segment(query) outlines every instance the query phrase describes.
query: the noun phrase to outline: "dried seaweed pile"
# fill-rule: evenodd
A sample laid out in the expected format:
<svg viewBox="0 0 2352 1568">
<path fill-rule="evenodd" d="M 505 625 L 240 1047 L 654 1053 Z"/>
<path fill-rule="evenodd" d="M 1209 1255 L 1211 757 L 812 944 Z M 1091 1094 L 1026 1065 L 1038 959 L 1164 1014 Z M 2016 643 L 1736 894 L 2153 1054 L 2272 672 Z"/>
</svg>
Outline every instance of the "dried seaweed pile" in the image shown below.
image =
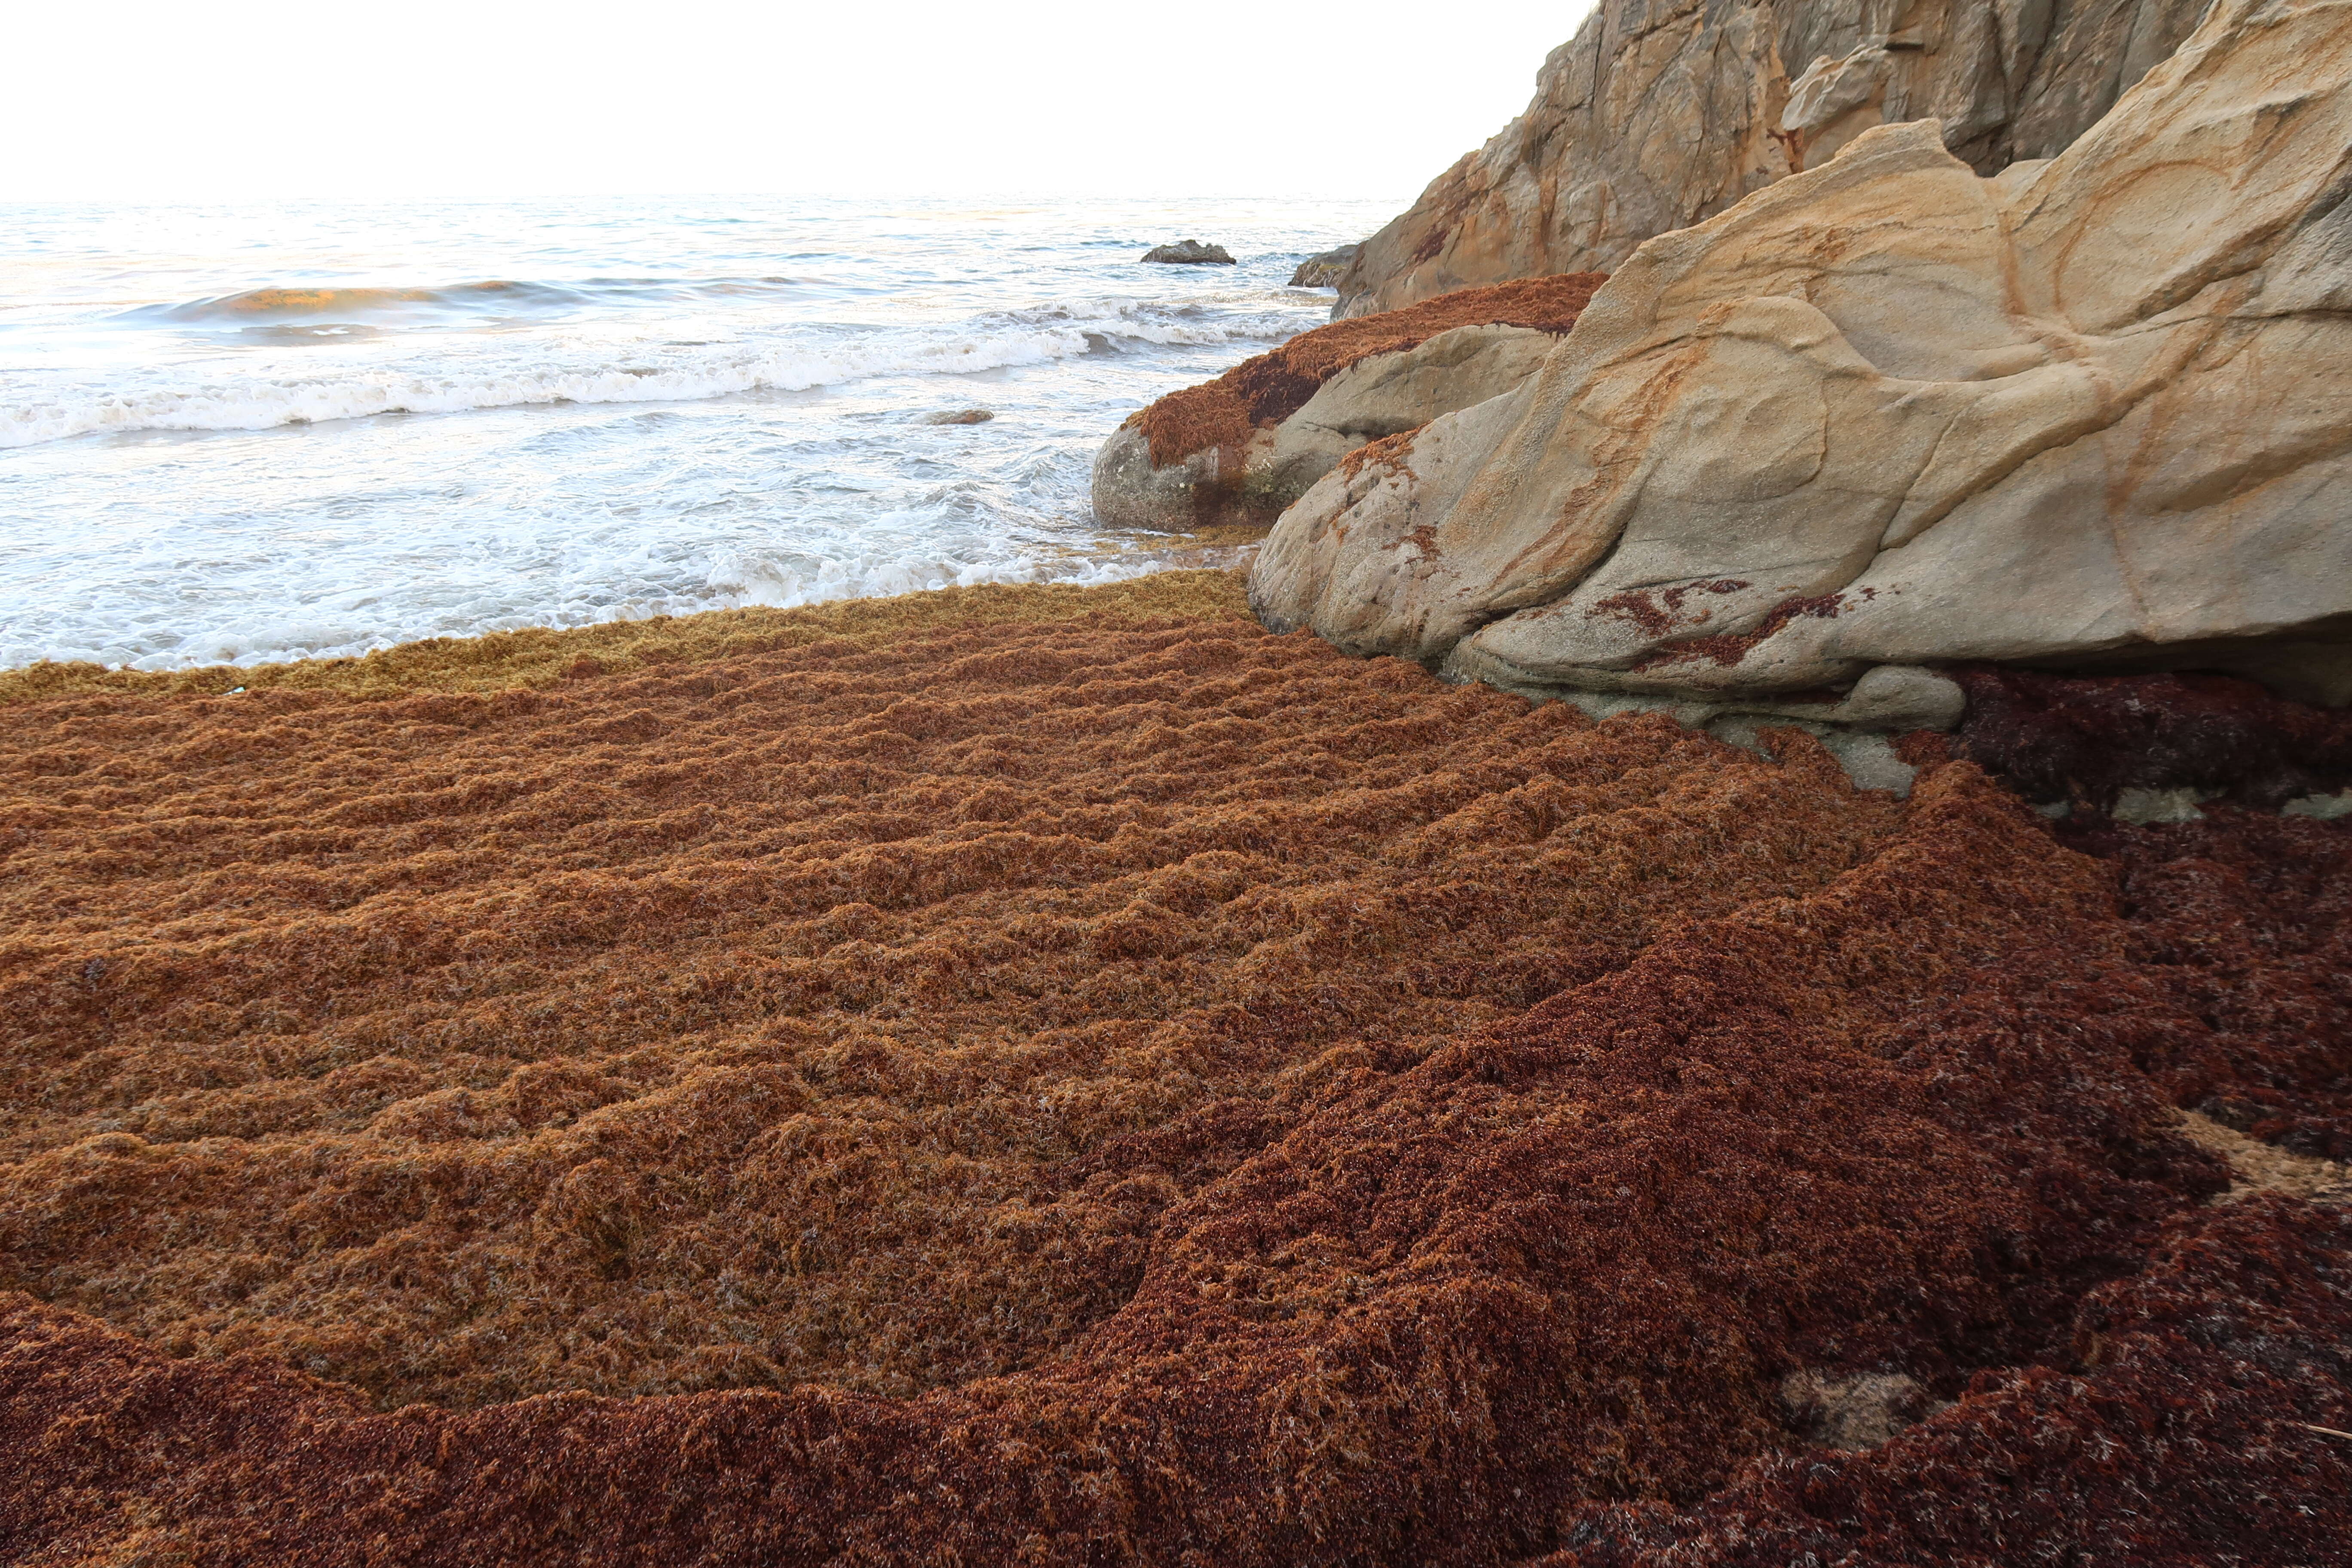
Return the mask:
<svg viewBox="0 0 2352 1568">
<path fill-rule="evenodd" d="M 112 669 L 89 663 L 44 662 L 0 672 L 0 703 L 9 704 L 103 692 L 215 694 L 267 689 L 327 690 L 382 697 L 411 691 L 496 691 L 827 642 L 877 646 L 923 632 L 1003 623 L 1034 624 L 1107 615 L 1121 619 L 1228 617 L 1244 613 L 1244 594 L 1234 574 L 1212 570 L 1163 572 L 1094 586 L 992 584 L 786 609 L 758 607 L 563 628 L 533 627 L 462 638 L 436 637 L 394 647 L 356 658 L 311 659 L 255 667 L 218 666 L 155 672 Z"/>
<path fill-rule="evenodd" d="M 2351 1521 L 2352 1401 L 2352 1228 L 2337 1199 L 2221 1195 L 2231 1173 L 2179 1129 L 2176 1103 L 2322 1152 L 2344 1130 L 2343 827 L 2246 817 L 2108 834 L 2078 855 L 1968 763 L 1930 767 L 1908 804 L 1857 794 L 1813 742 L 1790 735 L 1775 765 L 1651 719 L 1590 721 L 1229 621 L 980 627 L 880 647 L 809 647 L 504 698 L 94 698 L 25 710 L 10 755 L 9 1017 L 4 1258 L 24 1295 L 0 1301 L 0 1440 L 19 1478 L 0 1498 L 0 1556 L 64 1563 L 1601 1563 L 1998 1561 L 2014 1550 L 2174 1563 L 2326 1562 Z M 1820 1453 L 1784 1394 L 1792 1374 L 1903 1376 L 1938 1411 L 1871 1453 Z M 509 1389 L 718 1389 L 707 1393 L 485 1403 Z"/>
<path fill-rule="evenodd" d="M 177 1353 L 261 1350 L 397 1402 L 479 1403 L 558 1389 L 639 1394 L 808 1380 L 897 1394 L 1034 1363 L 1125 1299 L 1160 1212 L 1249 1152 L 1335 1075 L 1416 1058 L 1446 1031 L 1498 1018 L 1640 951 L 1660 926 L 1833 877 L 1890 828 L 1893 806 L 1836 798 L 1665 726 L 1597 729 L 1507 698 L 1215 621 L 982 629 L 872 648 L 843 641 L 550 692 L 363 699 L 280 689 L 205 700 L 99 698 L 19 710 L 5 745 L 13 832 L 0 1007 L 13 1022 L 0 1091 L 0 1282 L 121 1322 Z M 1118 1147 L 1192 1116 L 1202 1148 L 1173 1173 L 1111 1176 Z"/>
<path fill-rule="evenodd" d="M 1149 439 L 1151 463 L 1161 468 L 1217 446 L 1238 452 L 1255 431 L 1277 424 L 1303 407 L 1326 381 L 1361 359 L 1412 348 L 1442 332 L 1460 327 L 1501 324 L 1566 333 L 1607 275 L 1577 273 L 1519 280 L 1460 290 L 1398 310 L 1338 321 L 1304 332 L 1208 382 L 1165 395 L 1129 419 Z"/>
<path fill-rule="evenodd" d="M 2061 825 L 2061 838 L 2117 861 L 2135 973 L 2164 987 L 2176 1012 L 2197 1021 L 2135 1056 L 2169 1100 L 2296 1155 L 2352 1162 L 2352 830 L 2305 819 L 2214 807 L 2215 821 L 2133 826 L 2091 819 Z"/>
</svg>

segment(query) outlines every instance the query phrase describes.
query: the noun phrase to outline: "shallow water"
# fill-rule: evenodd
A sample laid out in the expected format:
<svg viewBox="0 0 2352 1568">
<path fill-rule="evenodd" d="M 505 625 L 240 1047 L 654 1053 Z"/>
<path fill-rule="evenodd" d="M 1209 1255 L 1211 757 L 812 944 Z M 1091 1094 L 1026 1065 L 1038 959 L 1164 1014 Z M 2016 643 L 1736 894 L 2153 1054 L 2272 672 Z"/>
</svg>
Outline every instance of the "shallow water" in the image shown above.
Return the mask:
<svg viewBox="0 0 2352 1568">
<path fill-rule="evenodd" d="M 1108 533 L 1090 516 L 1086 473 L 1098 442 L 1129 411 L 1324 320 L 1331 295 L 1285 286 L 1300 257 L 1370 232 L 1397 204 L 1248 201 L 1004 205 L 734 199 L 220 208 L 15 207 L 0 231 L 0 666 L 68 658 L 145 668 L 350 654 L 423 637 L 836 598 L 981 581 L 1097 581 L 1200 558 L 1177 541 Z M 1144 266 L 1147 247 L 1190 235 L 1227 246 L 1237 267 Z M 986 423 L 931 422 L 981 408 Z"/>
</svg>

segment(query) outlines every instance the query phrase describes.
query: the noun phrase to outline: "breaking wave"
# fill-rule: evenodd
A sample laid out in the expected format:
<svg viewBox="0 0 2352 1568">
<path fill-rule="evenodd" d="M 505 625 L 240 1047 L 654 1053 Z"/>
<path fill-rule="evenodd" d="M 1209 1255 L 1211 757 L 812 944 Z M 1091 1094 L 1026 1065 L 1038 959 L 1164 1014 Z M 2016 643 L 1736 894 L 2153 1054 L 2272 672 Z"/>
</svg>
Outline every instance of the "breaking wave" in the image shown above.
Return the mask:
<svg viewBox="0 0 2352 1568">
<path fill-rule="evenodd" d="M 178 304 L 145 307 L 124 314 L 135 320 L 234 323 L 294 318 L 363 319 L 369 316 L 402 312 L 416 305 L 475 309 L 486 305 L 517 306 L 574 297 L 571 289 L 495 279 L 446 287 L 401 289 L 380 287 L 268 287 Z"/>
<path fill-rule="evenodd" d="M 1286 286 L 1298 259 L 1385 222 L 1393 203 L 1088 201 L 980 209 L 943 203 L 780 197 L 443 204 L 283 203 L 215 209 L 27 208 L 0 230 L 0 269 L 21 284 L 0 301 L 0 667 L 53 658 L 148 670 L 352 655 L 422 638 L 827 601 L 977 583 L 1097 583 L 1181 565 L 1234 563 L 1229 541 L 1107 530 L 1091 510 L 1088 477 L 1102 438 L 1133 410 L 1321 321 L 1329 297 Z M 1230 269 L 1142 265 L 1143 251 L 1173 233 L 1213 234 L 1239 258 Z"/>
<path fill-rule="evenodd" d="M 497 279 L 429 287 L 269 286 L 176 303 L 143 305 L 120 313 L 119 320 L 134 324 L 162 323 L 238 329 L 279 322 L 429 323 L 562 312 L 613 306 L 666 306 L 721 300 L 851 297 L 871 289 L 818 278 L 763 276 L 712 279 L 593 278 L 561 284 Z"/>
<path fill-rule="evenodd" d="M 610 343 L 443 347 L 400 363 L 335 367 L 307 374 L 282 364 L 241 374 L 173 380 L 205 363 L 150 374 L 147 385 L 111 384 L 35 391 L 0 406 L 0 448 L 20 447 L 95 433 L 253 430 L 392 414 L 436 414 L 535 405 L 695 401 L 758 392 L 797 391 L 880 375 L 960 374 L 1053 361 L 1132 344 L 1207 344 L 1286 337 L 1298 327 L 1295 313 L 1273 311 L 1209 320 L 1190 306 L 1108 300 L 1062 302 L 984 315 L 950 326 L 879 329 L 801 329 L 770 338 L 722 342 Z M 335 300 L 314 307 L 322 318 L 361 293 L 383 300 L 442 295 L 446 290 L 268 289 L 227 297 L 206 307 L 259 316 L 311 308 L 288 300 Z"/>
</svg>

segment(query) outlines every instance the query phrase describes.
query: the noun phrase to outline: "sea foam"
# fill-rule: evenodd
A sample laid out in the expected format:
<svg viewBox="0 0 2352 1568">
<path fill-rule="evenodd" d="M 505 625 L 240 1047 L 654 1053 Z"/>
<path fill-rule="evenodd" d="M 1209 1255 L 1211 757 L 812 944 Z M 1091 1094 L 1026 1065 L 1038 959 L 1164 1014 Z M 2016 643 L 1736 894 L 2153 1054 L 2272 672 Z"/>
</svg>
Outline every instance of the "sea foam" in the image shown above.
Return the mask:
<svg viewBox="0 0 2352 1568">
<path fill-rule="evenodd" d="M 759 198 L 721 203 L 565 202 L 386 207 L 318 203 L 241 210 L 20 210 L 0 241 L 0 664 L 72 658 L 147 669 L 355 654 L 410 639 L 1003 582 L 1096 582 L 1202 559 L 1198 541 L 1108 532 L 1090 513 L 1087 471 L 1104 436 L 1134 409 L 1322 320 L 1329 298 L 1286 287 L 1298 258 L 1378 225 L 1386 204 L 1030 204 L 1013 208 Z M 1142 250 L 1175 232 L 1214 236 L 1241 259 L 1230 269 L 1142 266 Z M 979 408 L 987 422 L 939 423 L 937 414 Z"/>
<path fill-rule="evenodd" d="M 0 405 L 0 449 L 99 433 L 253 430 L 391 414 L 439 414 L 534 405 L 690 401 L 765 391 L 793 392 L 883 374 L 960 374 L 1062 359 L 1122 342 L 1153 344 L 1208 344 L 1288 335 L 1296 321 L 1185 322 L 1169 307 L 1143 301 L 1100 300 L 1055 304 L 939 327 L 888 329 L 814 339 L 803 331 L 778 342 L 636 344 L 614 363 L 596 353 L 610 346 L 532 342 L 487 353 L 470 338 L 391 365 L 364 363 L 307 374 L 277 368 L 224 375 L 205 361 L 151 374 L 149 385 L 79 385 L 19 394 Z"/>
</svg>

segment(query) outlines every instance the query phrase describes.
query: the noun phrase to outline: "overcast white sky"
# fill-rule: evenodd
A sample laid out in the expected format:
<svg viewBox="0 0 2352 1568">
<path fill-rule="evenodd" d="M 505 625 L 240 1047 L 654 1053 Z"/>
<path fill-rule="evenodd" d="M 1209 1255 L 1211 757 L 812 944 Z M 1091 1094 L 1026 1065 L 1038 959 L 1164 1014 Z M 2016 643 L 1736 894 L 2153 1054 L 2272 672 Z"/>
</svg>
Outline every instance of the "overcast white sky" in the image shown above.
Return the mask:
<svg viewBox="0 0 2352 1568">
<path fill-rule="evenodd" d="M 248 196 L 450 197 L 589 193 L 817 193 L 859 195 L 1409 195 L 1525 107 L 1545 53 L 1572 35 L 1591 0 L 1239 5 L 1214 0 L 1076 4 L 1055 0 L 845 0 L 677 5 L 488 0 L 261 8 L 191 0 L 26 1 L 12 9 L 0 84 L 0 200 L 193 200 Z"/>
</svg>

